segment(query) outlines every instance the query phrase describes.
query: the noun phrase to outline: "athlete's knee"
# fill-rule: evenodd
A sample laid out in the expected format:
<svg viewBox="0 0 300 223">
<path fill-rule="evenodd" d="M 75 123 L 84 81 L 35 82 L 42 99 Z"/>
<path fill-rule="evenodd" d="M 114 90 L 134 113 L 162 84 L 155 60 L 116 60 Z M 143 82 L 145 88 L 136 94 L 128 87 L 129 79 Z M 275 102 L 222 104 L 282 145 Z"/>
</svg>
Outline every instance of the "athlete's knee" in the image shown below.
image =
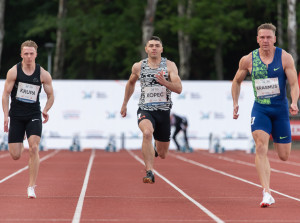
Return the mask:
<svg viewBox="0 0 300 223">
<path fill-rule="evenodd" d="M 10 153 L 11 156 L 13 160 L 17 160 L 20 159 L 21 155 L 20 153 Z"/>
<path fill-rule="evenodd" d="M 152 138 L 152 136 L 153 132 L 151 130 L 147 129 L 146 128 L 143 132 L 143 138 L 147 140 L 151 140 Z"/>
<path fill-rule="evenodd" d="M 268 145 L 266 145 L 263 143 L 258 142 L 256 145 L 256 154 L 260 156 L 265 156 L 267 155 Z"/>
<path fill-rule="evenodd" d="M 281 160 L 283 161 L 287 161 L 289 157 L 289 154 L 291 154 L 287 151 L 278 155 Z"/>
<path fill-rule="evenodd" d="M 9 152 L 13 160 L 16 160 L 20 159 L 23 149 L 21 146 L 21 148 L 17 147 L 10 147 L 9 145 Z"/>
<path fill-rule="evenodd" d="M 39 145 L 37 144 L 33 144 L 29 147 L 29 151 L 30 155 L 34 155 L 38 153 L 39 151 Z"/>
<path fill-rule="evenodd" d="M 159 153 L 159 157 L 162 159 L 165 159 L 167 155 L 167 152 L 162 152 L 164 153 Z"/>
<path fill-rule="evenodd" d="M 279 158 L 283 161 L 287 161 L 289 157 L 290 156 L 286 155 L 284 156 L 279 156 Z"/>
</svg>

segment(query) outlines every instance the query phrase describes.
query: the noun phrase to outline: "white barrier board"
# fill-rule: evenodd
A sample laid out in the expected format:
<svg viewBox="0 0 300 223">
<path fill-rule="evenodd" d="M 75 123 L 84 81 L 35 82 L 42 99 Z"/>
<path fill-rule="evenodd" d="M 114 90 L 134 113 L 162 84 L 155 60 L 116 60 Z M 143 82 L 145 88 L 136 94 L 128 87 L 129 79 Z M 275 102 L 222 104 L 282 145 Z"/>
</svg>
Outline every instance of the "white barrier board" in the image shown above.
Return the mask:
<svg viewBox="0 0 300 223">
<path fill-rule="evenodd" d="M 132 149 L 140 148 L 142 135 L 137 125 L 136 112 L 138 108 L 138 101 L 140 93 L 139 81 L 136 85 L 135 91 L 128 104 L 127 118 L 122 118 L 120 114 L 120 109 L 122 104 L 127 81 L 107 81 L 93 80 L 89 81 L 77 80 L 53 80 L 53 85 L 55 97 L 55 102 L 52 108 L 49 112 L 50 117 L 49 122 L 43 125 L 43 133 L 45 146 L 48 148 L 59 148 L 68 149 L 72 142 L 73 135 L 80 135 L 81 148 L 104 148 L 108 143 L 108 138 L 113 135 L 116 137 L 117 148 L 121 148 L 121 135 L 125 133 L 125 148 Z M 244 81 L 242 84 L 239 102 L 240 110 L 240 116 L 238 120 L 232 120 L 233 109 L 231 93 L 231 81 L 182 81 L 183 87 L 183 92 L 179 95 L 172 92 L 172 97 L 173 105 L 172 112 L 182 116 L 186 116 L 189 124 L 188 131 L 191 146 L 196 149 L 207 149 L 209 144 L 208 139 L 210 133 L 218 134 L 223 140 L 226 149 L 248 149 L 248 142 L 245 138 L 251 138 L 250 121 L 250 114 L 254 99 L 251 81 Z M 42 109 L 46 101 L 46 95 L 42 89 L 40 98 Z M 0 81 L 0 91 L 3 92 L 4 80 Z M 171 142 L 171 149 L 175 149 L 175 144 Z M 0 127 L 1 134 L 3 135 L 3 124 Z M 0 117 L 0 122 L 3 123 L 3 113 Z M 245 143 L 239 143 L 243 138 Z"/>
</svg>

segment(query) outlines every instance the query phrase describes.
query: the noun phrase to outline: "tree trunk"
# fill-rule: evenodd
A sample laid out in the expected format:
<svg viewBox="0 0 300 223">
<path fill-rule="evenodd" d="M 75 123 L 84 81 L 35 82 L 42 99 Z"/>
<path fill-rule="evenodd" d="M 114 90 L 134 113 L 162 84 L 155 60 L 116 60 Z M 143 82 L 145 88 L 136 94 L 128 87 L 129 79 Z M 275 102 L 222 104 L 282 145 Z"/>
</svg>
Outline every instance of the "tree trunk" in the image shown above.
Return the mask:
<svg viewBox="0 0 300 223">
<path fill-rule="evenodd" d="M 283 38 L 282 21 L 282 0 L 277 0 L 277 23 L 278 21 L 277 26 L 277 42 L 279 47 L 282 48 L 283 48 Z"/>
<path fill-rule="evenodd" d="M 58 24 L 56 36 L 56 49 L 55 54 L 54 61 L 53 78 L 58 79 L 63 79 L 64 61 L 65 46 L 64 33 L 65 32 L 64 28 L 62 24 L 62 22 L 66 16 L 66 12 L 67 12 L 66 6 L 67 0 L 59 0 L 58 19 Z"/>
<path fill-rule="evenodd" d="M 287 0 L 288 6 L 288 47 L 289 53 L 293 56 L 296 68 L 297 70 L 297 63 L 298 59 L 297 50 L 297 31 L 296 12 L 296 0 Z"/>
<path fill-rule="evenodd" d="M 192 51 L 190 36 L 189 34 L 185 34 L 183 30 L 179 28 L 178 33 L 178 37 L 179 57 L 180 57 L 179 72 L 181 79 L 189 79 L 190 75 L 190 67 L 191 49 Z M 185 6 L 186 2 L 185 0 L 179 0 L 178 5 L 178 13 L 179 17 L 182 17 L 191 18 L 192 0 L 188 0 L 187 3 L 187 10 Z"/>
<path fill-rule="evenodd" d="M 221 40 L 220 40 L 215 50 L 215 54 L 214 59 L 216 68 L 217 80 L 222 80 L 224 79 L 223 70 L 223 66 L 222 51 L 222 47 L 223 45 Z"/>
<path fill-rule="evenodd" d="M 1 58 L 3 46 L 3 41 L 5 32 L 4 29 L 4 20 L 5 4 L 5 0 L 0 0 L 0 70 L 1 68 Z"/>
<path fill-rule="evenodd" d="M 147 42 L 153 34 L 154 32 L 154 20 L 156 11 L 157 1 L 159 0 L 147 0 L 147 5 L 145 9 L 145 16 L 142 27 L 143 37 L 142 41 L 141 58 L 145 58 L 147 55 L 144 49 L 144 45 L 145 46 Z"/>
</svg>

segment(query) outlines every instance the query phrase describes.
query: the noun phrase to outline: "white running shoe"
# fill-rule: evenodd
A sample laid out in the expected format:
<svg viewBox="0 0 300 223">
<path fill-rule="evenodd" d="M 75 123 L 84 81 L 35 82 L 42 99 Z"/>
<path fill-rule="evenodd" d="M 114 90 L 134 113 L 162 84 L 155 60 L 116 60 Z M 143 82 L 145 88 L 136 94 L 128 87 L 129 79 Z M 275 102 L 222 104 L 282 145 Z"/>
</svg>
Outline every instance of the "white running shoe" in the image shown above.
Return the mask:
<svg viewBox="0 0 300 223">
<path fill-rule="evenodd" d="M 27 189 L 28 198 L 36 198 L 35 190 L 35 186 L 31 186 L 30 188 L 30 185 Z"/>
<path fill-rule="evenodd" d="M 261 207 L 267 207 L 274 203 L 275 203 L 275 199 L 272 197 L 270 193 L 264 191 L 266 190 L 263 190 L 263 191 L 263 199 L 261 203 L 260 204 Z"/>
</svg>

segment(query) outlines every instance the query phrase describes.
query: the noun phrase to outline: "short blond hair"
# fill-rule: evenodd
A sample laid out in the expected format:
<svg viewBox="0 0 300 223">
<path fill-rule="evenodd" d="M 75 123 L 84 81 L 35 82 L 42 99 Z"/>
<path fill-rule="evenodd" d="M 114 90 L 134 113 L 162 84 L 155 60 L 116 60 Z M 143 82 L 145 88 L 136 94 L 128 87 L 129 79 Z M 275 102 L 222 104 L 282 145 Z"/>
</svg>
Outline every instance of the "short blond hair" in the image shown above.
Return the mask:
<svg viewBox="0 0 300 223">
<path fill-rule="evenodd" d="M 259 30 L 263 29 L 272 30 L 274 33 L 275 35 L 276 31 L 276 27 L 271 23 L 263 23 L 265 24 L 261 24 L 257 29 L 257 35 L 259 31 Z"/>
<path fill-rule="evenodd" d="M 22 49 L 25 47 L 34 47 L 37 52 L 38 47 L 36 43 L 34 41 L 30 40 L 27 40 L 21 44 L 21 51 L 22 53 Z"/>
</svg>

